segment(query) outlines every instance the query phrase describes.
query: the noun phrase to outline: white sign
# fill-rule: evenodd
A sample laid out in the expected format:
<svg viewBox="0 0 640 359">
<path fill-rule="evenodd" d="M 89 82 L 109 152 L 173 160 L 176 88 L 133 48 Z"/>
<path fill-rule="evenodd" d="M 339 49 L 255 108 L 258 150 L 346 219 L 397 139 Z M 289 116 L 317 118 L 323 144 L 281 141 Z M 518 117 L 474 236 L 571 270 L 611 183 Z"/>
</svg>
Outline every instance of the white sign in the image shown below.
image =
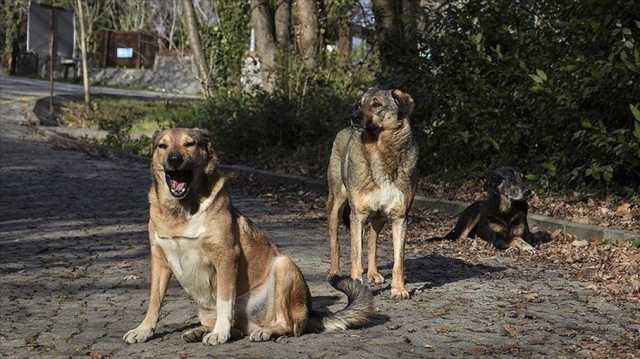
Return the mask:
<svg viewBox="0 0 640 359">
<path fill-rule="evenodd" d="M 117 48 L 117 58 L 132 58 L 133 56 L 133 49 L 131 48 Z"/>
</svg>

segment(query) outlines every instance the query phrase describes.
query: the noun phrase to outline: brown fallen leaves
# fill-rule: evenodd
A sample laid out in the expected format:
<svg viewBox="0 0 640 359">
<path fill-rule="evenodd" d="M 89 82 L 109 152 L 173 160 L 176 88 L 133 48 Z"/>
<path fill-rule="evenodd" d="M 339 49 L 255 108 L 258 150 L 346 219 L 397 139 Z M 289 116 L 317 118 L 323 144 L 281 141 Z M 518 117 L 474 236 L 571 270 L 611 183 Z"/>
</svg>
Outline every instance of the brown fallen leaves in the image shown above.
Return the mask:
<svg viewBox="0 0 640 359">
<path fill-rule="evenodd" d="M 570 193 L 557 193 L 553 192 L 539 193 L 534 192 L 530 200 L 531 213 L 541 214 L 585 224 L 589 224 L 633 230 L 640 230 L 640 203 L 620 196 L 612 195 L 602 198 L 589 193 L 583 193 L 575 191 Z M 327 164 L 304 155 L 304 151 L 296 151 L 287 154 L 267 152 L 248 158 L 227 158 L 260 168 L 273 171 L 277 173 L 291 174 L 323 179 Z M 464 179 L 458 183 L 444 182 L 428 176 L 420 178 L 418 192 L 424 195 L 442 199 L 466 201 L 470 202 L 484 198 L 483 181 L 476 179 Z"/>
<path fill-rule="evenodd" d="M 454 225 L 455 217 L 433 210 L 413 210 L 410 215 L 408 233 L 407 252 L 418 254 L 436 253 L 440 255 L 462 259 L 473 264 L 478 263 L 481 259 L 498 255 L 516 258 L 520 265 L 532 265 L 562 271 L 564 275 L 583 282 L 586 287 L 615 300 L 640 302 L 640 250 L 621 243 L 598 243 L 588 242 L 561 231 L 551 232 L 552 241 L 540 245 L 534 254 L 524 253 L 516 251 L 499 251 L 485 241 L 468 239 L 454 242 L 434 239 L 447 233 Z M 251 177 L 235 177 L 230 180 L 233 187 L 265 199 L 268 203 L 288 209 L 294 217 L 326 222 L 325 205 L 326 198 L 297 185 L 273 185 Z M 624 204 L 606 213 L 628 214 L 636 211 L 631 205 Z M 388 229 L 383 233 L 382 240 L 388 240 L 390 236 Z"/>
<path fill-rule="evenodd" d="M 640 230 L 640 203 L 630 201 L 626 198 L 614 195 L 610 195 L 603 198 L 599 198 L 589 193 L 572 192 L 564 194 L 558 193 L 546 193 L 542 194 L 534 192 L 529 201 L 531 213 L 540 214 L 568 220 L 576 223 L 589 224 L 633 230 Z M 482 181 L 470 180 L 455 184 L 436 181 L 430 178 L 422 178 L 420 182 L 420 193 L 429 196 L 451 200 L 458 200 L 470 202 L 484 198 Z"/>
<path fill-rule="evenodd" d="M 421 219 L 418 223 L 410 224 L 408 249 L 416 253 L 435 253 L 464 259 L 472 263 L 477 263 L 479 259 L 498 255 L 516 257 L 518 262 L 524 264 L 535 264 L 561 271 L 582 282 L 588 287 L 599 293 L 610 296 L 616 300 L 640 302 L 640 250 L 624 243 L 595 243 L 582 240 L 561 231 L 551 233 L 553 240 L 538 247 L 536 253 L 532 254 L 514 251 L 501 252 L 482 240 L 435 241 L 430 238 L 445 234 L 454 225 L 454 219 L 434 211 L 423 210 L 414 212 L 414 217 Z"/>
</svg>

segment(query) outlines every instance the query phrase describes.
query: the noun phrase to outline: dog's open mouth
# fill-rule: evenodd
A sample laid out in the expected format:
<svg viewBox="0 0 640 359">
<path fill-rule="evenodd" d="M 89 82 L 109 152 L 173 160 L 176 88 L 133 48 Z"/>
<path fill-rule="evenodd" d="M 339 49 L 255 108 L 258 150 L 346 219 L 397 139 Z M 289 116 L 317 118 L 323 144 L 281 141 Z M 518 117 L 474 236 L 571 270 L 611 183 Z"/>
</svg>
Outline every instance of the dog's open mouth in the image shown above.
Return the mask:
<svg viewBox="0 0 640 359">
<path fill-rule="evenodd" d="M 180 171 L 165 171 L 165 175 L 166 181 L 172 195 L 177 198 L 183 198 L 188 192 L 192 177 L 192 170 L 182 170 Z"/>
</svg>

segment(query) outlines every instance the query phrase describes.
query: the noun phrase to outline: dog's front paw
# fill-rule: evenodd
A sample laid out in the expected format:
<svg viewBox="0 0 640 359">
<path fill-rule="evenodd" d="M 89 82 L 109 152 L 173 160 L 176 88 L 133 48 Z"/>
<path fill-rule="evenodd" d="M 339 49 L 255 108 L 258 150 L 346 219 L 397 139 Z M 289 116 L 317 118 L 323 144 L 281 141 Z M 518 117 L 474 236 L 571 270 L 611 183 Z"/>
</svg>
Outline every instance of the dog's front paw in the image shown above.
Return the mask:
<svg viewBox="0 0 640 359">
<path fill-rule="evenodd" d="M 519 248 L 523 251 L 530 254 L 534 254 L 536 253 L 536 249 L 531 245 L 523 241 Z"/>
<path fill-rule="evenodd" d="M 270 331 L 262 328 L 260 328 L 255 330 L 250 334 L 249 339 L 250 341 L 257 342 L 261 342 L 268 341 L 271 339 L 271 335 L 272 335 Z"/>
<path fill-rule="evenodd" d="M 146 341 L 153 336 L 154 332 L 153 328 L 144 327 L 139 325 L 138 327 L 127 332 L 123 337 L 124 341 L 129 344 L 137 343 L 141 343 Z"/>
<path fill-rule="evenodd" d="M 230 330 L 229 330 L 225 332 L 218 332 L 214 330 L 214 331 L 207 333 L 202 339 L 203 344 L 208 345 L 214 345 L 223 344 L 229 341 L 231 334 Z"/>
<path fill-rule="evenodd" d="M 385 280 L 383 276 L 378 272 L 369 272 L 367 273 L 367 277 L 369 284 L 372 284 L 379 285 L 383 283 L 384 283 Z"/>
<path fill-rule="evenodd" d="M 510 243 L 509 247 L 506 252 L 508 253 L 513 252 L 522 252 L 530 254 L 534 254 L 536 253 L 536 249 L 531 245 L 522 239 L 518 238 L 516 239 L 515 239 Z"/>
<path fill-rule="evenodd" d="M 409 299 L 410 295 L 408 291 L 404 287 L 398 288 L 393 288 L 392 286 L 391 291 L 391 299 Z"/>
<path fill-rule="evenodd" d="M 536 249 L 530 245 L 525 247 L 519 248 L 522 252 L 529 254 L 536 254 Z"/>
</svg>

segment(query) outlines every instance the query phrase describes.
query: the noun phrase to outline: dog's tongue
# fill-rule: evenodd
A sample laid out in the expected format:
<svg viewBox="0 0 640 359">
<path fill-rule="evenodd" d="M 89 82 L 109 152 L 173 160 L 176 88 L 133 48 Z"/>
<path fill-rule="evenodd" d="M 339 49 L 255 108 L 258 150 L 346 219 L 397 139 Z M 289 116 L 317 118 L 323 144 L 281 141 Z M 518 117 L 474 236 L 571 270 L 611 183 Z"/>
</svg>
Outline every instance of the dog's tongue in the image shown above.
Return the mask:
<svg viewBox="0 0 640 359">
<path fill-rule="evenodd" d="M 186 187 L 186 182 L 174 179 L 171 179 L 170 181 L 170 185 L 173 190 L 177 192 L 182 192 Z"/>
</svg>

